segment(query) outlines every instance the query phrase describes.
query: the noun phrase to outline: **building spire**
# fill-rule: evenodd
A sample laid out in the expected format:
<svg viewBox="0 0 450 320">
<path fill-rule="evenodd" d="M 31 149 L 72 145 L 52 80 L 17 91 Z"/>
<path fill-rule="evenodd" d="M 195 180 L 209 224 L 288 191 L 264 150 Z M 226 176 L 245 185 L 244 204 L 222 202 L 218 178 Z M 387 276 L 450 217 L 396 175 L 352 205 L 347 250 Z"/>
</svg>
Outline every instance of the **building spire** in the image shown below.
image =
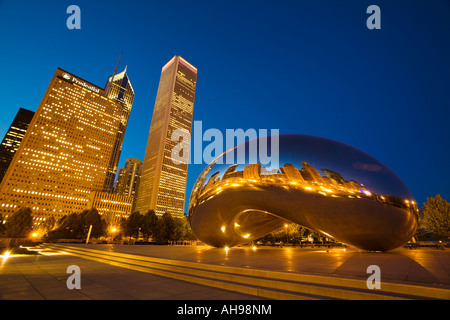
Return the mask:
<svg viewBox="0 0 450 320">
<path fill-rule="evenodd" d="M 123 54 L 123 49 L 121 52 L 117 63 L 112 76 L 111 75 L 110 79 L 107 84 L 105 90 L 105 96 L 107 97 L 111 88 L 111 86 L 112 84 L 117 71 L 118 66 L 120 62 L 122 54 Z"/>
<path fill-rule="evenodd" d="M 122 53 L 123 55 L 123 50 L 122 50 L 117 63 L 115 68 L 114 71 L 112 78 L 114 78 L 115 75 L 119 64 L 121 59 Z"/>
</svg>

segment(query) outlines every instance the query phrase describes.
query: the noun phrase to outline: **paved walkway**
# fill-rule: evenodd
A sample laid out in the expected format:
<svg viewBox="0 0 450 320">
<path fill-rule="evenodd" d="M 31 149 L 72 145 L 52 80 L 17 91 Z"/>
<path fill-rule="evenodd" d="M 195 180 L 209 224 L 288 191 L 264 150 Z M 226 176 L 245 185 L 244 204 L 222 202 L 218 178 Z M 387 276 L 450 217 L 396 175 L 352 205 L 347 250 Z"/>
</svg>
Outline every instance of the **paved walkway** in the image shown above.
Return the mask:
<svg viewBox="0 0 450 320">
<path fill-rule="evenodd" d="M 50 255 L 33 255 L 11 256 L 6 259 L 0 259 L 0 300 L 187 300 L 194 299 L 207 300 L 211 299 L 218 300 L 244 300 L 261 298 L 224 290 L 218 289 L 123 268 L 85 259 L 67 254 L 54 254 Z M 81 273 L 81 290 L 67 288 L 66 282 L 70 274 L 66 272 L 69 265 L 76 265 L 80 267 Z"/>
<path fill-rule="evenodd" d="M 207 246 L 173 246 L 105 245 L 73 245 L 78 247 L 134 254 L 201 263 L 260 269 L 308 274 L 330 275 L 361 278 L 365 280 L 368 276 L 366 272 L 369 265 L 378 265 L 381 270 L 383 280 L 407 282 L 412 284 L 439 285 L 450 285 L 450 250 L 439 250 L 431 248 L 408 249 L 402 248 L 388 252 L 368 252 L 350 248 L 345 249 L 339 248 L 330 249 L 326 248 L 272 247 L 259 247 L 254 250 L 249 246 L 233 247 L 227 251 Z"/>
<path fill-rule="evenodd" d="M 146 268 L 154 262 L 154 258 L 169 259 L 179 266 L 186 267 L 188 263 L 226 268 L 237 271 L 220 270 L 215 274 L 246 281 L 250 285 L 255 279 L 272 282 L 278 285 L 287 280 L 280 280 L 276 283 L 270 279 L 275 274 L 301 276 L 311 277 L 294 284 L 303 290 L 308 279 L 335 279 L 365 283 L 368 276 L 366 272 L 369 265 L 376 265 L 380 267 L 382 284 L 396 283 L 405 288 L 421 286 L 450 290 L 450 250 L 441 250 L 422 248 L 412 250 L 404 248 L 385 253 L 372 253 L 351 249 L 296 248 L 288 247 L 281 248 L 261 247 L 254 250 L 249 247 L 236 247 L 227 251 L 206 246 L 176 246 L 80 245 L 71 244 L 72 250 L 67 254 L 56 254 L 55 248 L 38 256 L 11 256 L 0 261 L 0 299 L 178 299 L 185 300 L 189 299 L 202 300 L 206 299 L 225 300 L 261 299 L 261 295 L 257 294 L 252 295 L 201 284 L 184 281 L 149 273 Z M 67 275 L 66 270 L 69 265 L 78 265 L 81 270 L 81 290 L 69 290 L 66 285 Z M 267 277 L 257 274 L 243 277 L 246 271 L 266 272 Z M 168 266 L 165 261 L 163 269 L 178 268 L 175 266 Z M 182 270 L 193 270 L 192 266 Z M 193 272 L 209 272 L 200 270 Z"/>
</svg>

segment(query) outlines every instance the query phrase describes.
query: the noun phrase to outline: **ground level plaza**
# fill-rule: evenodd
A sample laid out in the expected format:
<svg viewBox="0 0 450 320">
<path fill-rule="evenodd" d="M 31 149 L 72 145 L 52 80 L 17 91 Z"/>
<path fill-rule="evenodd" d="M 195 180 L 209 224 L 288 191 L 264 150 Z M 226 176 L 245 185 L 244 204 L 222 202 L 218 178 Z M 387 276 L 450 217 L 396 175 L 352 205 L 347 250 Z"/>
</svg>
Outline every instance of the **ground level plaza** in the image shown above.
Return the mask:
<svg viewBox="0 0 450 320">
<path fill-rule="evenodd" d="M 41 250 L 41 255 L 12 256 L 1 258 L 0 275 L 0 299 L 54 300 L 67 299 L 109 300 L 116 299 L 204 300 L 291 299 L 422 299 L 427 298 L 450 299 L 450 250 L 439 250 L 431 248 L 405 249 L 401 248 L 388 252 L 367 252 L 351 248 L 339 248 L 259 247 L 255 249 L 247 246 L 235 247 L 228 250 L 202 246 L 175 246 L 91 244 L 47 244 L 32 249 Z M 380 277 L 381 289 L 368 290 L 366 282 L 369 276 L 366 269 L 372 265 L 378 266 L 381 272 Z M 70 275 L 66 269 L 73 265 L 78 266 L 80 270 L 81 289 L 68 289 L 67 280 Z"/>
</svg>

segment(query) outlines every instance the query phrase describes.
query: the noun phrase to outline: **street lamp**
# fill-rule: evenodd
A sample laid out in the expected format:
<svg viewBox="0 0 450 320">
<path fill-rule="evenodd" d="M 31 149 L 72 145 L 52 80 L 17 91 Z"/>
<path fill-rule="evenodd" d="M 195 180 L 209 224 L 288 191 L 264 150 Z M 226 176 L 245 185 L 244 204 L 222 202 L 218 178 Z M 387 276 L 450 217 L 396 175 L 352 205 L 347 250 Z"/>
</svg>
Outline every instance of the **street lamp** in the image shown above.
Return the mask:
<svg viewBox="0 0 450 320">
<path fill-rule="evenodd" d="M 35 231 L 32 235 L 32 242 L 34 243 L 35 242 L 38 235 L 37 231 L 36 233 Z"/>
<path fill-rule="evenodd" d="M 110 229 L 111 235 L 111 240 L 113 243 L 114 239 L 115 233 L 119 230 L 114 226 L 113 225 Z"/>
</svg>

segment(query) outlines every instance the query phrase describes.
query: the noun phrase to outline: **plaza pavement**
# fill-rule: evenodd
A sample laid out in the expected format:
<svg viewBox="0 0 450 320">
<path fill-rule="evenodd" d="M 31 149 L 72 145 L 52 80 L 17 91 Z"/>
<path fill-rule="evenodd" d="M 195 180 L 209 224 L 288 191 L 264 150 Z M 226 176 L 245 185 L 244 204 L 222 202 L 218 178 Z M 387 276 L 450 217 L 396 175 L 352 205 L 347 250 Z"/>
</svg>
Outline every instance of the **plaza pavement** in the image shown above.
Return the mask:
<svg viewBox="0 0 450 320">
<path fill-rule="evenodd" d="M 450 299 L 450 250 L 440 250 L 429 248 L 407 249 L 403 248 L 383 253 L 367 252 L 351 248 L 338 248 L 260 247 L 255 249 L 245 246 L 232 248 L 228 250 L 214 248 L 207 246 L 159 246 L 100 244 L 44 244 L 35 249 L 41 251 L 41 255 L 12 256 L 0 259 L 0 299 L 13 300 L 20 299 L 33 300 L 42 299 L 51 300 L 72 299 L 108 300 L 112 299 L 181 300 L 315 299 Z M 381 273 L 381 290 L 369 290 L 365 284 L 368 277 L 367 268 L 370 264 L 379 266 Z M 68 289 L 66 283 L 68 276 L 67 269 L 68 265 L 78 265 L 81 271 L 81 289 Z"/>
</svg>

